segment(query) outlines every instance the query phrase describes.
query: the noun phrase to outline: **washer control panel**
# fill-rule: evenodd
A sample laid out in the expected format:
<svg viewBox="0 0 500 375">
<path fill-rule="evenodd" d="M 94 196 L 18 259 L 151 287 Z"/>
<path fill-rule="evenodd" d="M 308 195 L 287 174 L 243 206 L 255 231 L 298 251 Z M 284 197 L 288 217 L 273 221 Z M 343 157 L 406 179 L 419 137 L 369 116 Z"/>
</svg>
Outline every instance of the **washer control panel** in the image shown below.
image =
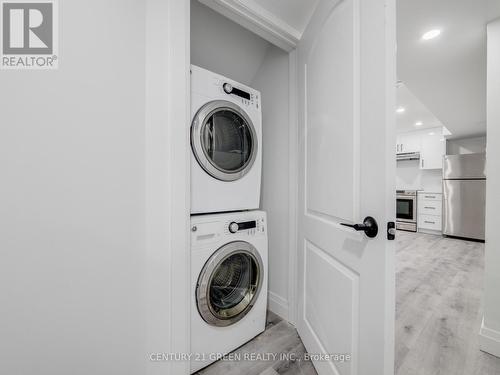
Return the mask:
<svg viewBox="0 0 500 375">
<path fill-rule="evenodd" d="M 264 219 L 262 218 L 256 220 L 240 221 L 230 221 L 226 222 L 225 228 L 225 234 L 229 235 L 239 233 L 245 233 L 249 235 L 263 234 L 265 231 Z"/>
<path fill-rule="evenodd" d="M 230 241 L 249 236 L 253 237 L 258 236 L 263 236 L 267 235 L 266 222 L 266 217 L 265 213 L 259 212 L 251 213 L 228 214 L 212 217 L 206 215 L 192 216 L 190 231 L 191 231 L 191 243 L 193 247 L 205 246 L 211 244 L 219 243 L 222 241 Z"/>
</svg>

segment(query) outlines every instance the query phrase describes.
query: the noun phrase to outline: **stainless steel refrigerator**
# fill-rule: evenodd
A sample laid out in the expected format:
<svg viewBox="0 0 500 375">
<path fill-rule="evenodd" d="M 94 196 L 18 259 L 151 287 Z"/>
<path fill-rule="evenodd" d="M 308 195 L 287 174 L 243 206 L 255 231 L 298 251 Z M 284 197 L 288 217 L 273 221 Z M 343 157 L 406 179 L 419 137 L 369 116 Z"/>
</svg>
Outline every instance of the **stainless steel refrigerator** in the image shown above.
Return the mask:
<svg viewBox="0 0 500 375">
<path fill-rule="evenodd" d="M 444 157 L 443 170 L 443 231 L 444 235 L 480 240 L 485 240 L 485 219 L 486 197 L 486 154 L 467 154 L 465 155 L 448 155 Z"/>
</svg>

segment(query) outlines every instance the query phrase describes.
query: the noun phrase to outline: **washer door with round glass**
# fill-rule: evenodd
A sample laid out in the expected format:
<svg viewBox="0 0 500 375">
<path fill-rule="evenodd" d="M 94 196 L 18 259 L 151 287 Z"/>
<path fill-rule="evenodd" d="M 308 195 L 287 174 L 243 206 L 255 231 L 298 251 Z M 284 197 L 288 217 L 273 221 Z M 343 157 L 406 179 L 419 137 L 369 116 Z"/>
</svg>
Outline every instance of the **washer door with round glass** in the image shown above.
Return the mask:
<svg viewBox="0 0 500 375">
<path fill-rule="evenodd" d="M 222 100 L 208 102 L 198 111 L 193 120 L 191 131 L 191 143 L 194 155 L 202 168 L 214 178 L 224 181 L 234 181 L 239 179 L 249 172 L 256 158 L 258 145 L 256 133 L 251 120 L 244 110 L 234 103 Z"/>
<path fill-rule="evenodd" d="M 261 257 L 254 246 L 246 242 L 236 241 L 227 244 L 216 251 L 207 262 L 201 272 L 198 281 L 196 292 L 197 307 L 203 319 L 208 323 L 215 326 L 228 326 L 239 321 L 251 310 L 257 299 L 261 289 L 263 280 L 263 265 Z"/>
</svg>

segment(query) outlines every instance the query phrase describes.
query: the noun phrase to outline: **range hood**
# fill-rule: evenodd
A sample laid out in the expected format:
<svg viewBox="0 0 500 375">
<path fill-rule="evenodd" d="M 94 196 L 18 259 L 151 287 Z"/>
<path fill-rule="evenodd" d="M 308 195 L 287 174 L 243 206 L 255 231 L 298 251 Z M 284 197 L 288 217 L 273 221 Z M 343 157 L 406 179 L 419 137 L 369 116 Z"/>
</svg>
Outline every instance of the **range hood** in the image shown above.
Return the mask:
<svg viewBox="0 0 500 375">
<path fill-rule="evenodd" d="M 408 153 L 398 153 L 396 156 L 397 161 L 410 160 L 420 160 L 420 153 L 418 152 L 412 152 Z"/>
</svg>

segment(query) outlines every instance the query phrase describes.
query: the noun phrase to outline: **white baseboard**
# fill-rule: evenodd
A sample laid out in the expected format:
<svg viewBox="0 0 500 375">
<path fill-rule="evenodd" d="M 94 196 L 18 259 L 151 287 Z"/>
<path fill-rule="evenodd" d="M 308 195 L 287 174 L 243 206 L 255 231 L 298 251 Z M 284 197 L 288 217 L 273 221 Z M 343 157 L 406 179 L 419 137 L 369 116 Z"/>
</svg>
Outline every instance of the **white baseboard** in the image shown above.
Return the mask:
<svg viewBox="0 0 500 375">
<path fill-rule="evenodd" d="M 288 301 L 282 297 L 271 291 L 268 291 L 268 309 L 279 316 L 283 319 L 288 321 L 289 315 L 289 308 Z"/>
<path fill-rule="evenodd" d="M 500 332 L 489 328 L 485 326 L 484 322 L 484 318 L 483 318 L 479 335 L 479 339 L 480 349 L 483 351 L 493 355 L 500 358 Z"/>
</svg>

